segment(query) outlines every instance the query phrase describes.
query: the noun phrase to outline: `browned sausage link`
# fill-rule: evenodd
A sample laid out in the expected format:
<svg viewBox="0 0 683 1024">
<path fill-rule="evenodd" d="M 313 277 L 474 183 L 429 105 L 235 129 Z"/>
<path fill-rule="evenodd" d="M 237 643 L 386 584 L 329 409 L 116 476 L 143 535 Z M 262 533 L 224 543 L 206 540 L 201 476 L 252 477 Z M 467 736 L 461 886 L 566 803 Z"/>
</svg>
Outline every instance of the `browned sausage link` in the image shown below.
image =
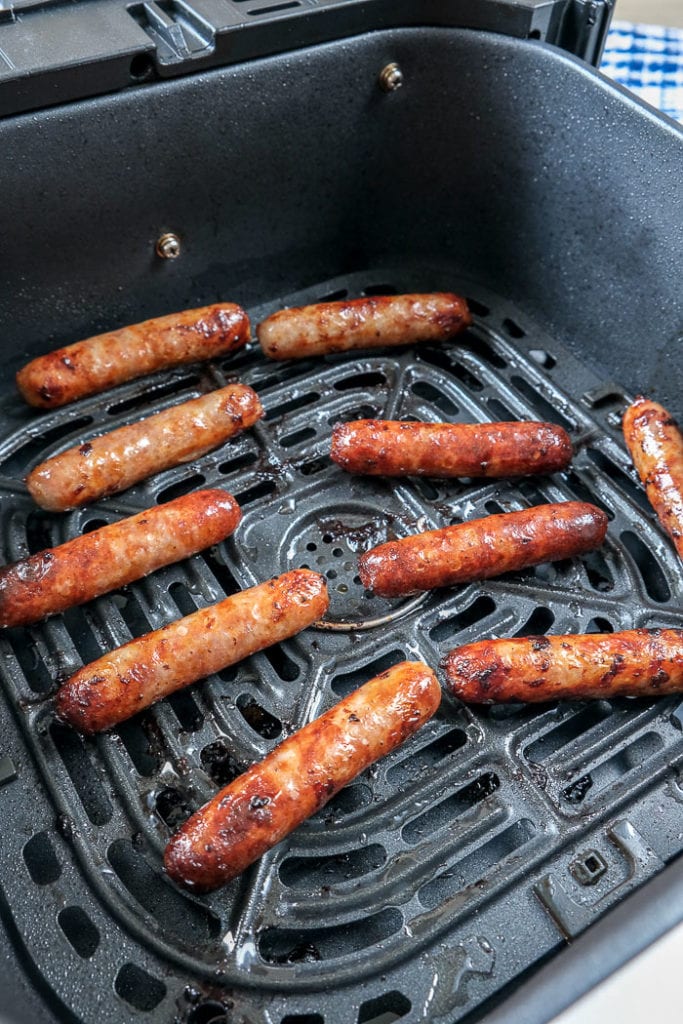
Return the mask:
<svg viewBox="0 0 683 1024">
<path fill-rule="evenodd" d="M 683 629 L 641 629 L 612 634 L 544 636 L 481 641 L 455 649 L 445 658 L 447 684 L 454 694 L 466 702 L 489 703 L 512 701 L 539 702 L 563 699 L 608 699 L 619 696 L 657 696 L 683 691 Z"/>
<path fill-rule="evenodd" d="M 124 490 L 154 474 L 199 457 L 255 423 L 264 413 L 256 392 L 247 386 L 235 384 L 170 408 L 137 423 L 119 428 L 51 458 L 34 468 L 26 479 L 28 490 L 37 504 L 50 511 L 61 511 L 85 505 L 98 499 Z"/>
<path fill-rule="evenodd" d="M 354 349 L 411 344 L 415 342 L 442 341 L 456 334 L 472 322 L 465 299 L 450 293 L 435 293 L 377 297 L 324 303 L 279 311 L 257 325 L 256 334 L 265 354 L 274 359 L 303 358 Z"/>
<path fill-rule="evenodd" d="M 239 506 L 232 496 L 221 490 L 201 490 L 91 532 L 0 569 L 0 627 L 26 625 L 86 602 L 223 540 L 234 531 L 241 518 Z"/>
<path fill-rule="evenodd" d="M 664 528 L 672 538 L 679 554 L 683 559 L 683 436 L 675 421 L 663 406 L 640 396 L 627 410 L 623 419 L 624 436 L 634 464 L 645 487 L 648 498 Z"/>
<path fill-rule="evenodd" d="M 382 597 L 393 597 L 488 578 L 544 562 L 565 559 L 598 547 L 604 539 L 607 527 L 607 518 L 604 512 L 589 503 L 565 502 L 532 507 L 521 511 L 501 514 L 407 537 L 378 546 L 359 558 L 359 572 L 363 585 Z"/>
<path fill-rule="evenodd" d="M 502 477 L 555 472 L 566 467 L 572 459 L 572 445 L 567 433 L 560 427 L 549 423 L 513 422 L 474 424 L 449 424 L 400 421 L 361 420 L 335 425 L 332 438 L 331 459 L 351 473 L 390 476 L 423 475 L 441 477 Z"/>
<path fill-rule="evenodd" d="M 294 635 L 324 615 L 329 603 L 324 577 L 308 570 L 298 569 L 229 597 L 215 605 L 196 612 L 128 643 L 81 669 L 64 684 L 57 695 L 57 714 L 79 731 L 91 733 L 107 729 L 178 689 L 225 668 L 260 650 Z"/>
<path fill-rule="evenodd" d="M 369 681 L 316 720 L 303 727 L 222 791 L 190 818 L 168 844 L 164 859 L 166 870 L 174 880 L 197 891 L 208 891 L 227 883 L 297 827 L 367 767 L 402 743 L 436 712 L 442 695 L 433 671 L 421 662 L 403 662 Z"/>
<path fill-rule="evenodd" d="M 22 396 L 31 405 L 44 408 L 55 408 L 89 395 L 99 393 L 122 383 L 162 369 L 205 360 L 237 350 L 245 345 L 249 337 L 250 327 L 247 315 L 241 307 L 231 303 L 223 303 L 163 316 L 81 341 L 39 357 L 22 368 L 17 375 L 17 385 Z"/>
</svg>

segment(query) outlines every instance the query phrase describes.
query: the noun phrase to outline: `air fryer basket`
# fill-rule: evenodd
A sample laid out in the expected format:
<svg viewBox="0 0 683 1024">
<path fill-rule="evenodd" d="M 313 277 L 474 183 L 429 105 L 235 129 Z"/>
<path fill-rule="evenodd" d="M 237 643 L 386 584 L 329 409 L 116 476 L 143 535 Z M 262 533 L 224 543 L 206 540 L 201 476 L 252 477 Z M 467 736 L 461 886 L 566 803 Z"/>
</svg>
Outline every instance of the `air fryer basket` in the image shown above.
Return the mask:
<svg viewBox="0 0 683 1024">
<path fill-rule="evenodd" d="M 620 439 L 619 417 L 631 393 L 647 390 L 679 412 L 681 299 L 680 134 L 573 60 L 547 47 L 476 32 L 410 29 L 372 34 L 0 124 L 3 194 L 13 199 L 0 213 L 4 290 L 0 306 L 5 364 L 0 430 L 3 545 L 7 561 L 200 486 L 225 486 L 244 506 L 244 522 L 230 541 L 82 609 L 0 638 L 4 701 L 0 709 L 0 913 L 15 951 L 56 1019 L 90 1021 L 363 1022 L 386 1011 L 405 1021 L 472 1019 L 679 854 L 683 845 L 682 710 L 678 699 L 469 710 L 446 697 L 438 716 L 406 746 L 369 771 L 285 842 L 223 891 L 200 899 L 181 894 L 161 874 L 161 853 L 170 831 L 222 784 L 293 729 L 381 669 L 406 656 L 437 664 L 449 647 L 478 637 L 680 624 L 680 566 L 646 503 Z M 265 362 L 255 348 L 216 365 L 164 374 L 57 412 L 33 414 L 14 395 L 12 373 L 28 356 L 97 330 L 222 297 L 244 302 L 255 320 L 277 308 L 328 297 L 446 288 L 470 297 L 476 325 L 450 344 L 284 365 Z M 341 632 L 313 629 L 158 705 L 105 736 L 84 740 L 55 722 L 50 696 L 58 679 L 115 645 L 293 565 L 308 565 L 328 575 L 334 621 L 385 623 Z M 599 553 L 408 602 L 382 601 L 363 592 L 355 572 L 357 553 L 379 539 L 507 509 L 573 497 L 595 501 L 610 514 L 609 541 Z M 20 481 L 30 465 L 80 440 L 236 378 L 253 385 L 266 405 L 266 420 L 219 451 L 82 511 L 55 517 L 35 508 Z M 577 450 L 571 470 L 553 477 L 509 482 L 384 481 L 349 477 L 328 461 L 331 423 L 374 415 L 426 419 L 542 418 L 567 426 Z M 182 258 L 165 264 L 153 254 L 156 238 L 171 229 L 182 239 Z M 401 64 L 406 85 L 393 95 L 378 90 L 377 75 L 390 60 Z"/>
</svg>

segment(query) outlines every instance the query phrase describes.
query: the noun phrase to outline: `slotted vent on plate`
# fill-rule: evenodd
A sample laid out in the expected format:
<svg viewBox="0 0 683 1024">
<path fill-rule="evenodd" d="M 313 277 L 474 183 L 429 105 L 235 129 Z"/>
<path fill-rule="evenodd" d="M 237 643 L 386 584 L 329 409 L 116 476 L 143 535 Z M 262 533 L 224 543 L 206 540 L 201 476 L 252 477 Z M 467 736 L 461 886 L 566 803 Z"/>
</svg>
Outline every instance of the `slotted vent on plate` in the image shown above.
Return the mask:
<svg viewBox="0 0 683 1024">
<path fill-rule="evenodd" d="M 517 902 L 540 873 L 561 862 L 568 845 L 598 833 L 619 809 L 665 858 L 679 851 L 678 831 L 652 833 L 652 808 L 683 752 L 676 702 L 619 701 L 545 708 L 465 708 L 446 698 L 438 715 L 404 747 L 370 769 L 242 877 L 211 897 L 188 897 L 170 885 L 159 870 L 164 843 L 189 813 L 298 726 L 403 657 L 422 658 L 436 667 L 451 646 L 483 637 L 677 624 L 677 566 L 633 475 L 611 420 L 619 396 L 593 406 L 582 397 L 597 381 L 505 303 L 483 292 L 472 299 L 475 326 L 451 343 L 276 366 L 247 351 L 213 366 L 132 383 L 72 409 L 31 417 L 1 442 L 2 535 L 8 556 L 14 558 L 201 486 L 223 486 L 243 504 L 244 521 L 230 540 L 123 591 L 27 630 L 8 630 L 0 639 L 4 686 L 41 772 L 39 829 L 29 827 L 16 854 L 37 897 L 11 908 L 21 932 L 38 909 L 53 948 L 71 950 L 73 975 L 120 1000 L 131 1019 L 166 1020 L 179 1012 L 184 1024 L 240 1017 L 286 1021 L 365 1021 L 380 1010 L 411 1021 L 427 1001 L 453 1020 L 547 953 L 546 930 L 534 927 L 534 904 Z M 162 702 L 103 737 L 82 740 L 54 721 L 44 695 L 80 664 L 115 645 L 298 564 L 324 573 L 331 591 L 331 621 L 352 626 L 348 632 L 309 630 Z M 592 500 L 610 515 L 609 541 L 599 553 L 404 602 L 383 601 L 364 592 L 357 574 L 358 553 L 390 537 L 547 501 Z M 41 458 L 88 436 L 225 383 L 235 372 L 261 394 L 268 415 L 254 429 L 193 463 L 164 473 L 90 509 L 55 518 L 36 510 L 14 482 Z M 424 419 L 548 418 L 568 425 L 577 449 L 570 471 L 529 481 L 384 480 L 349 476 L 329 461 L 329 435 L 334 422 L 367 416 Z M 277 308 L 331 296 L 454 287 L 451 279 L 398 272 L 390 278 L 353 275 L 251 311 L 255 320 Z M 530 938 L 514 963 L 497 959 L 493 937 L 505 931 L 510 900 Z M 60 961 L 40 962 L 48 984 L 69 1002 Z M 605 906 L 624 892 L 623 872 L 612 886 L 610 869 L 600 880 Z M 423 955 L 443 981 L 430 996 L 426 973 L 411 970 Z M 9 871 L 16 835 L 0 853 L 0 882 Z"/>
</svg>

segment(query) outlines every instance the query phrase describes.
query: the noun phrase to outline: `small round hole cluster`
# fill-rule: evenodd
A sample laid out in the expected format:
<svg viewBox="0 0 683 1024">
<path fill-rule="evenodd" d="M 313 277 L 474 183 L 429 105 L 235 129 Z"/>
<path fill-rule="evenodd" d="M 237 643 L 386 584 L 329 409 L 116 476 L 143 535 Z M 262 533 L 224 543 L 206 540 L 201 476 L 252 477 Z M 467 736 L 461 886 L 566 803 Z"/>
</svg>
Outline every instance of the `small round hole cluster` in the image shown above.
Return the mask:
<svg viewBox="0 0 683 1024">
<path fill-rule="evenodd" d="M 315 521 L 310 522 L 298 540 L 297 565 L 322 573 L 327 580 L 330 599 L 330 607 L 327 618 L 332 621 L 347 622 L 364 621 L 385 615 L 395 607 L 396 602 L 377 597 L 371 591 L 364 588 L 358 573 L 358 561 L 360 554 L 387 539 L 386 529 L 380 523 L 372 522 L 370 513 L 364 523 L 361 516 L 350 517 L 351 521 L 343 523 L 336 522 L 332 529 Z"/>
<path fill-rule="evenodd" d="M 319 542 L 309 541 L 305 546 L 309 561 L 302 567 L 314 569 L 324 574 L 329 582 L 329 591 L 333 590 L 342 595 L 349 594 L 351 586 L 356 587 L 362 587 L 360 578 L 357 574 L 357 555 L 350 551 L 347 546 L 340 546 L 343 542 L 336 539 L 329 533 L 323 533 Z M 365 596 L 369 598 L 371 595 L 369 591 L 364 591 Z M 351 584 L 348 579 L 350 574 L 353 574 Z M 333 559 L 335 564 L 330 564 Z"/>
</svg>

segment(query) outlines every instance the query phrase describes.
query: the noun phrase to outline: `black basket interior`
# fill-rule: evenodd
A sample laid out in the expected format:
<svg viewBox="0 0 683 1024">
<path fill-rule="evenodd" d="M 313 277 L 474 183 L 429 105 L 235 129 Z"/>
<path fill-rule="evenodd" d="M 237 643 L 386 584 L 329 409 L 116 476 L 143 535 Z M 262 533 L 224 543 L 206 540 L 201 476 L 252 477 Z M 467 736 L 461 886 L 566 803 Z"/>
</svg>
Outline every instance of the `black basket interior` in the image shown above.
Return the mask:
<svg viewBox="0 0 683 1024">
<path fill-rule="evenodd" d="M 620 438 L 620 414 L 636 389 L 676 405 L 682 367 L 675 357 L 680 306 L 673 269 L 682 251 L 671 186 L 681 138 L 581 66 L 549 49 L 476 32 L 406 30 L 372 35 L 160 86 L 38 115 L 0 125 L 13 157 L 2 171 L 14 203 L 0 214 L 3 237 L 11 238 L 2 319 L 6 361 L 0 451 L 3 553 L 7 561 L 201 486 L 223 486 L 239 499 L 245 519 L 230 541 L 81 609 L 0 638 L 2 674 L 0 916 L 56 1019 L 361 1024 L 385 1013 L 409 1021 L 471 1019 L 681 852 L 683 737 L 678 699 L 468 709 L 446 697 L 436 718 L 404 747 L 368 772 L 246 874 L 218 894 L 200 899 L 180 894 L 161 874 L 161 853 L 171 831 L 214 791 L 291 731 L 372 675 L 406 656 L 434 664 L 454 645 L 485 636 L 598 631 L 680 623 L 680 566 L 644 497 Z M 449 344 L 283 365 L 266 362 L 255 347 L 222 363 L 163 374 L 53 413 L 33 414 L 13 393 L 12 373 L 31 354 L 120 323 L 221 298 L 244 302 L 255 321 L 277 308 L 326 298 L 449 288 L 469 296 L 476 324 Z M 55 722 L 50 697 L 58 680 L 111 647 L 294 565 L 309 565 L 329 578 L 332 620 L 382 624 L 344 632 L 311 630 L 171 698 L 106 735 L 85 741 Z M 608 540 L 601 552 L 405 603 L 366 595 L 357 578 L 357 554 L 382 538 L 568 497 L 594 501 L 610 516 Z M 266 420 L 219 451 L 82 511 L 55 517 L 35 508 L 21 483 L 28 467 L 77 441 L 236 379 L 252 384 L 265 402 Z M 550 419 L 569 429 L 577 454 L 566 474 L 511 482 L 387 481 L 350 477 L 328 461 L 331 424 L 368 416 L 429 420 Z M 377 74 L 390 59 L 401 63 L 406 85 L 390 96 L 377 89 Z M 170 229 L 182 238 L 182 258 L 166 265 L 154 255 L 155 240 Z"/>
</svg>

